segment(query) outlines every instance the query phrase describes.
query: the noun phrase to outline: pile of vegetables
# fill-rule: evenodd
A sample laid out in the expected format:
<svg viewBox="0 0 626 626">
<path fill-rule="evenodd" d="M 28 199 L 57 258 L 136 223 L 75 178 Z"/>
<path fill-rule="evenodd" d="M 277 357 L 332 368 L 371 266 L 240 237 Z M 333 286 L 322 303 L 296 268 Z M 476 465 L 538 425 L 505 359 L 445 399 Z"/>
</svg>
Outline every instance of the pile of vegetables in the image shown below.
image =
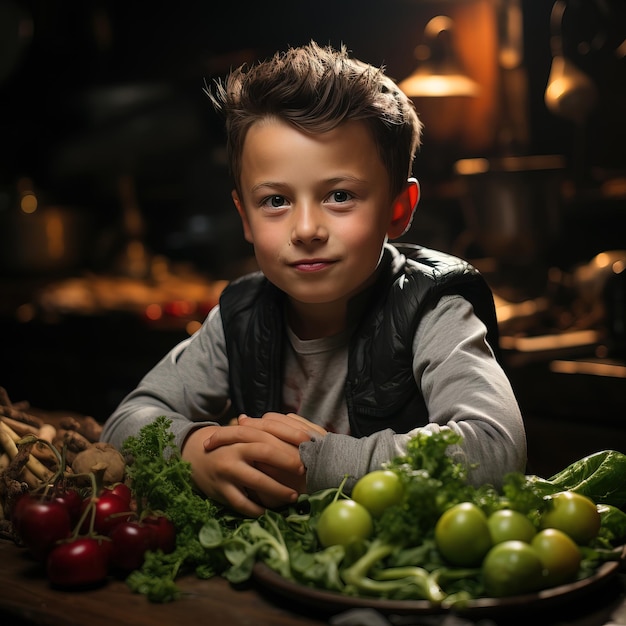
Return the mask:
<svg viewBox="0 0 626 626">
<path fill-rule="evenodd" d="M 170 520 L 163 515 L 152 513 L 140 516 L 136 512 L 129 488 L 123 482 L 97 489 L 94 485 L 85 496 L 84 490 L 58 484 L 48 490 L 24 494 L 16 502 L 11 515 L 15 540 L 27 550 L 33 559 L 41 563 L 51 584 L 55 587 L 69 589 L 90 587 L 104 584 L 110 575 L 126 575 L 142 565 L 145 553 L 149 550 L 168 552 L 174 549 L 176 531 Z"/>
<path fill-rule="evenodd" d="M 102 427 L 90 417 L 54 416 L 54 423 L 33 412 L 27 402 L 12 403 L 5 389 L 0 386 L 0 535 L 24 547 L 33 559 L 42 564 L 51 583 L 56 587 L 73 588 L 102 584 L 112 575 L 125 575 L 141 566 L 148 550 L 166 552 L 173 551 L 176 531 L 173 523 L 159 512 L 149 508 L 145 501 L 137 501 L 126 482 L 126 462 L 121 453 L 112 446 L 98 441 Z"/>
<path fill-rule="evenodd" d="M 282 510 L 267 510 L 259 518 L 246 518 L 197 492 L 192 485 L 190 465 L 183 460 L 164 416 L 126 440 L 122 451 L 125 462 L 124 482 L 104 484 L 102 467 L 87 473 L 88 483 L 72 482 L 82 475 L 62 471 L 14 501 L 10 512 L 15 534 L 35 558 L 46 564 L 48 577 L 55 586 L 70 588 L 105 582 L 109 576 L 122 576 L 132 590 L 155 602 L 170 602 L 182 594 L 177 582 L 184 573 L 206 579 L 219 575 L 236 585 L 252 578 L 255 566 L 261 562 L 284 578 L 306 586 L 351 596 L 428 601 L 435 606 L 460 607 L 475 598 L 517 595 L 589 577 L 603 562 L 620 559 L 626 536 L 626 455 L 609 449 L 581 459 L 549 479 L 518 473 L 507 475 L 500 491 L 489 485 L 474 487 L 467 482 L 467 469 L 445 453 L 448 447 L 460 444 L 460 437 L 451 431 L 417 434 L 409 443 L 406 454 L 359 479 L 349 494 L 345 490 L 346 479 L 339 487 L 301 496 L 295 504 Z"/>
<path fill-rule="evenodd" d="M 302 496 L 296 504 L 281 511 L 268 510 L 258 518 L 244 518 L 201 496 L 191 488 L 190 467 L 180 458 L 165 418 L 160 418 L 125 443 L 125 451 L 133 460 L 127 469 L 136 495 L 167 514 L 178 530 L 175 550 L 168 554 L 148 552 L 142 567 L 127 576 L 129 587 L 156 602 L 172 601 L 181 595 L 175 581 L 181 574 L 193 572 L 201 579 L 219 575 L 236 584 L 249 580 L 257 563 L 263 563 L 288 580 L 304 585 L 354 596 L 431 601 L 434 605 L 459 606 L 473 598 L 514 595 L 590 576 L 604 561 L 621 559 L 621 550 L 615 547 L 626 540 L 626 455 L 610 449 L 581 459 L 549 479 L 519 474 L 508 475 L 500 492 L 489 485 L 473 488 L 467 481 L 466 469 L 445 453 L 448 446 L 459 444 L 461 438 L 451 431 L 418 434 L 410 443 L 406 454 L 358 480 L 350 494 L 343 493 L 343 486 Z"/>
<path fill-rule="evenodd" d="M 150 550 L 163 553 L 173 551 L 177 533 L 172 522 L 159 512 L 145 507 L 135 499 L 129 486 L 124 482 L 110 483 L 106 478 L 110 466 L 97 461 L 89 472 L 67 471 L 63 456 L 53 445 L 42 440 L 34 440 L 50 447 L 52 454 L 58 456 L 57 470 L 35 487 L 25 490 L 19 488 L 25 484 L 13 478 L 15 468 L 11 465 L 0 476 L 0 490 L 5 496 L 3 533 L 25 548 L 33 559 L 43 565 L 50 583 L 59 588 L 81 588 L 104 584 L 110 575 L 125 575 L 141 566 L 146 552 Z M 18 456 L 33 445 L 32 435 L 16 442 Z M 120 453 L 115 461 L 125 463 Z M 102 458 L 101 449 L 94 448 L 99 451 L 95 458 Z"/>
<path fill-rule="evenodd" d="M 94 465 L 102 463 L 107 465 L 106 478 L 110 483 L 123 479 L 125 467 L 124 460 L 114 447 L 99 441 L 102 427 L 92 416 L 78 416 L 62 413 L 53 414 L 33 410 L 28 401 L 12 402 L 5 388 L 0 387 L 0 471 L 5 474 L 10 465 L 11 478 L 24 483 L 23 489 L 36 489 L 49 480 L 58 466 L 59 458 L 57 453 L 63 452 L 64 472 L 89 472 Z M 21 444 L 18 456 L 18 440 Z"/>
</svg>

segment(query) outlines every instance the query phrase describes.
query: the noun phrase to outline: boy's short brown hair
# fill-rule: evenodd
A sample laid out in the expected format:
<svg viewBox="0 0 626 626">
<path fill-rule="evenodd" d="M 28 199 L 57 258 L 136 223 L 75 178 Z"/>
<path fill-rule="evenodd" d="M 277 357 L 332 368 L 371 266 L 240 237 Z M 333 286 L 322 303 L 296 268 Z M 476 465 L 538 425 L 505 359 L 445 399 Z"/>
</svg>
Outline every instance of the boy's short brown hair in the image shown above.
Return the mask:
<svg viewBox="0 0 626 626">
<path fill-rule="evenodd" d="M 411 174 L 415 153 L 420 144 L 422 126 L 411 101 L 384 72 L 384 70 L 351 58 L 345 46 L 338 50 L 311 42 L 303 47 L 293 47 L 284 52 L 278 52 L 269 60 L 248 66 L 244 65 L 231 72 L 224 82 L 217 82 L 213 92 L 206 90 L 217 111 L 224 115 L 226 125 L 228 158 L 235 185 L 239 188 L 242 149 L 247 131 L 254 122 L 267 117 L 276 117 L 307 133 L 324 133 L 349 120 L 360 120 L 368 126 L 378 147 L 381 159 L 389 174 L 391 196 L 395 197 L 403 189 L 407 179 Z"/>
</svg>

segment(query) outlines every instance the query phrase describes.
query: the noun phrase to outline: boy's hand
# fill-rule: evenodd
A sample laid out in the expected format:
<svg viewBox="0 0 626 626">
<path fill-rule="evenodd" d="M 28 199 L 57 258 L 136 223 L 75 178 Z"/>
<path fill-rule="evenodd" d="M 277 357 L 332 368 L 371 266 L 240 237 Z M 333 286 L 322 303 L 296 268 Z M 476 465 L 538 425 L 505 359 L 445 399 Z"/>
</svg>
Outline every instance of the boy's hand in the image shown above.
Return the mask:
<svg viewBox="0 0 626 626">
<path fill-rule="evenodd" d="M 245 415 L 240 415 L 237 419 L 238 424 L 244 425 L 263 430 L 272 434 L 281 439 L 294 445 L 298 445 L 303 442 L 309 440 L 314 436 L 323 436 L 328 433 L 324 428 L 294 413 L 285 414 L 273 412 L 263 414 L 262 418 L 252 418 Z"/>
<path fill-rule="evenodd" d="M 187 438 L 182 449 L 183 458 L 191 463 L 194 482 L 208 496 L 227 504 L 242 514 L 255 517 L 262 514 L 265 507 L 273 508 L 294 502 L 306 483 L 305 471 L 301 462 L 297 446 L 287 442 L 263 430 L 240 425 L 227 426 L 210 426 L 194 430 Z M 267 473 L 259 467 L 271 466 L 271 472 Z"/>
<path fill-rule="evenodd" d="M 264 414 L 261 418 L 252 418 L 242 414 L 236 419 L 239 425 L 264 431 L 294 446 L 297 451 L 300 443 L 308 441 L 314 436 L 323 436 L 328 433 L 324 428 L 311 422 L 305 418 L 294 413 L 284 414 L 272 412 Z M 306 483 L 306 474 L 294 476 L 272 463 L 256 462 L 256 467 L 264 473 L 285 485 L 291 486 L 299 492 L 304 494 L 307 490 Z M 281 504 L 270 498 L 257 494 L 259 501 L 271 509 Z M 212 446 L 217 444 L 220 437 L 211 440 Z"/>
</svg>

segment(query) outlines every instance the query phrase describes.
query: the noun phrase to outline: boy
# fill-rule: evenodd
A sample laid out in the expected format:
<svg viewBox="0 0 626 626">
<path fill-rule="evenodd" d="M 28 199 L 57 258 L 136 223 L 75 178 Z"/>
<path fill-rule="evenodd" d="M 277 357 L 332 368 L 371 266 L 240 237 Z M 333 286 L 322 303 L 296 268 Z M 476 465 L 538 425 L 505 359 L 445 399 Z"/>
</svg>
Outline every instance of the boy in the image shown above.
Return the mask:
<svg viewBox="0 0 626 626">
<path fill-rule="evenodd" d="M 526 468 L 525 428 L 512 389 L 496 358 L 497 327 L 491 293 L 476 270 L 462 260 L 416 246 L 395 247 L 388 243 L 408 230 L 419 198 L 419 186 L 411 174 L 414 156 L 420 142 L 421 124 L 410 101 L 381 70 L 350 58 L 345 48 L 337 51 L 311 42 L 255 65 L 237 69 L 209 95 L 216 109 L 225 116 L 229 159 L 234 180 L 233 201 L 241 219 L 246 240 L 252 243 L 260 271 L 230 283 L 198 332 L 173 349 L 124 400 L 105 425 L 102 437 L 117 446 L 159 415 L 167 416 L 199 490 L 244 514 L 258 516 L 265 508 L 293 502 L 300 493 L 338 485 L 347 473 L 351 481 L 405 451 L 407 442 L 418 427 L 432 431 L 448 427 L 462 434 L 462 444 L 449 452 L 468 465 L 472 482 L 499 484 L 505 473 Z"/>
</svg>

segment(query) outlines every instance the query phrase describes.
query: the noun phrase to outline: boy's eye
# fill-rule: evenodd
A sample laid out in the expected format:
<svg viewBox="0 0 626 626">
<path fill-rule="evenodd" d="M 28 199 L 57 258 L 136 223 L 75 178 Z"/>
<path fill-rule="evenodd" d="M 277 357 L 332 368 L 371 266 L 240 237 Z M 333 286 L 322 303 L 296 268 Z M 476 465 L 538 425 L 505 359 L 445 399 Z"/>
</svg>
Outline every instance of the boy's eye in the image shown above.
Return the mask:
<svg viewBox="0 0 626 626">
<path fill-rule="evenodd" d="M 272 208 L 279 208 L 285 205 L 285 200 L 284 196 L 278 195 L 273 195 L 265 199 L 264 204 Z"/>
<path fill-rule="evenodd" d="M 351 194 L 345 191 L 334 191 L 331 195 L 330 199 L 332 202 L 341 203 L 348 201 L 352 197 Z"/>
</svg>

